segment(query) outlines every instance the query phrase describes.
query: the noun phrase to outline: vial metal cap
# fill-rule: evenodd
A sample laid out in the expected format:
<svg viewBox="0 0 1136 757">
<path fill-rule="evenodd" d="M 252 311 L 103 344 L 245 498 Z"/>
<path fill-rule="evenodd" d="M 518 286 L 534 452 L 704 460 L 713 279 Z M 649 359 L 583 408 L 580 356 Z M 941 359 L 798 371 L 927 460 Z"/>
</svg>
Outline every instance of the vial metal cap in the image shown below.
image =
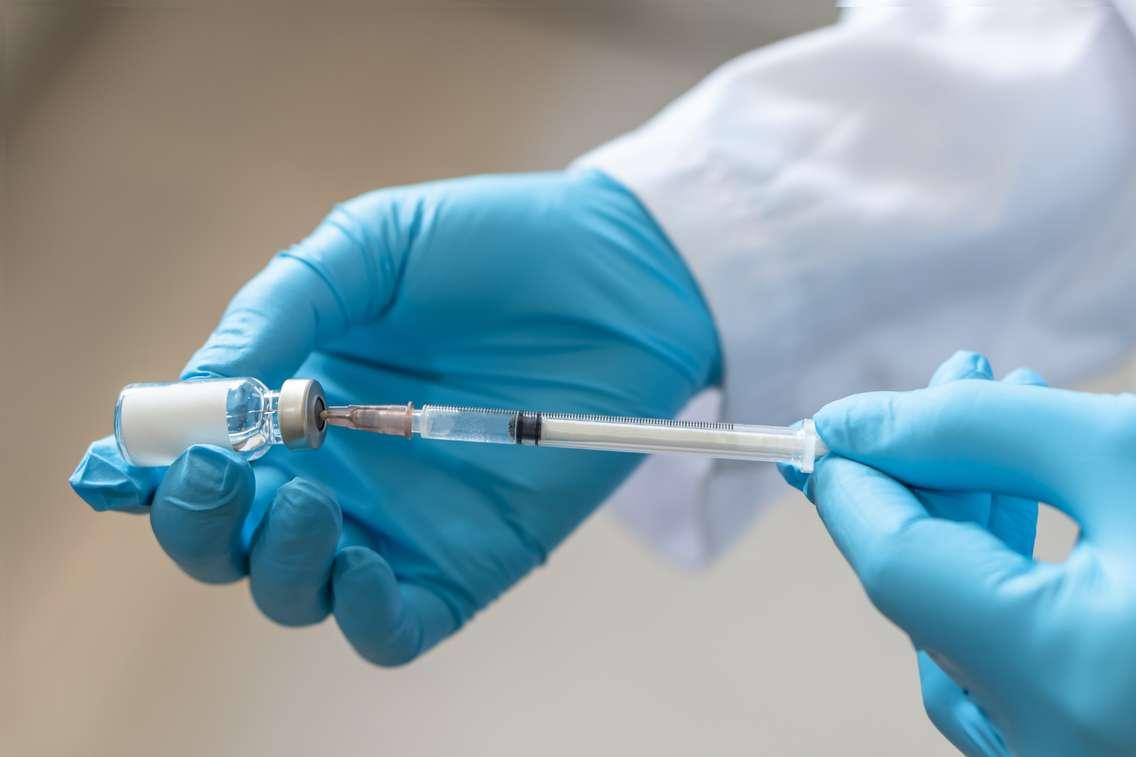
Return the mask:
<svg viewBox="0 0 1136 757">
<path fill-rule="evenodd" d="M 318 381 L 310 379 L 290 379 L 284 381 L 279 392 L 277 407 L 279 429 L 283 443 L 290 449 L 313 449 L 321 446 L 325 437 L 327 425 L 322 415 L 327 406 L 322 387 Z"/>
</svg>

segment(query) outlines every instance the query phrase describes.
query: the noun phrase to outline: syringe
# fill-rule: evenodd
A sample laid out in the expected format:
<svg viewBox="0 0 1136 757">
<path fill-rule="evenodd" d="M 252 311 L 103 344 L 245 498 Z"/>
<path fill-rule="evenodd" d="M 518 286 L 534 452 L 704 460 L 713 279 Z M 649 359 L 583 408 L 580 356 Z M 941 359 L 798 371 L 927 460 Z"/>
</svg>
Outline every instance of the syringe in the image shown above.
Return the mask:
<svg viewBox="0 0 1136 757">
<path fill-rule="evenodd" d="M 787 463 L 806 473 L 811 472 L 816 458 L 826 453 L 827 449 L 816 433 L 811 418 L 789 427 L 596 415 L 431 405 L 417 408 L 407 405 L 352 405 L 328 407 L 321 416 L 330 425 L 412 438 L 415 434 L 427 439 L 645 453 L 679 453 L 698 454 L 714 458 Z"/>
</svg>

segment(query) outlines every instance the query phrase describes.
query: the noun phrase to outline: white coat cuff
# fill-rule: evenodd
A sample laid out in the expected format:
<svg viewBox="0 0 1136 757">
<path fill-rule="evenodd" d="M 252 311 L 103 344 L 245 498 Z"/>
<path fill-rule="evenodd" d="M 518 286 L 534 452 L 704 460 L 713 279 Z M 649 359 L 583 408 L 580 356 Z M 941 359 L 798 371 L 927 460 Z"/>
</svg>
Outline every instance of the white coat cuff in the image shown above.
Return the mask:
<svg viewBox="0 0 1136 757">
<path fill-rule="evenodd" d="M 728 63 L 640 128 L 584 156 L 576 163 L 604 171 L 636 193 L 686 259 L 715 318 L 723 353 L 723 391 L 716 415 L 737 422 L 785 424 L 814 414 L 824 403 L 856 391 L 920 387 L 938 363 L 958 348 L 980 349 L 1003 371 L 1027 363 L 1056 383 L 1084 376 L 1122 358 L 1136 338 L 1130 295 L 1136 276 L 1136 183 L 1131 168 L 1136 149 L 1136 46 L 1123 16 L 1108 5 L 1048 4 L 1023 15 L 1018 3 L 976 6 L 929 1 L 910 8 L 885 7 L 849 14 L 841 24 L 762 49 Z M 683 564 L 702 564 L 725 550 L 764 504 L 787 492 L 771 466 L 729 463 L 648 464 L 612 501 L 618 515 Z M 707 405 L 690 411 L 707 418 Z"/>
</svg>

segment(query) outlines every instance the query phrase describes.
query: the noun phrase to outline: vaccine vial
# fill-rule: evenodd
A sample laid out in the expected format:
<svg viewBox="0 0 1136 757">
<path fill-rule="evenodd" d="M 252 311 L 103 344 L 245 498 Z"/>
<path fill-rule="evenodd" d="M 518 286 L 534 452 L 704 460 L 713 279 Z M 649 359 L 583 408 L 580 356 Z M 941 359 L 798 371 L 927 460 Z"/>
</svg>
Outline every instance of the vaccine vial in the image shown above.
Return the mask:
<svg viewBox="0 0 1136 757">
<path fill-rule="evenodd" d="M 319 448 L 326 434 L 326 424 L 323 414 L 326 404 L 322 387 L 313 379 L 291 379 L 284 382 L 277 393 L 255 378 L 241 377 L 162 383 L 141 383 L 128 385 L 120 393 L 115 408 L 115 436 L 119 451 L 129 464 L 141 467 L 167 466 L 193 444 L 210 444 L 234 451 L 250 461 L 264 455 L 272 444 L 283 444 L 292 449 Z"/>
</svg>

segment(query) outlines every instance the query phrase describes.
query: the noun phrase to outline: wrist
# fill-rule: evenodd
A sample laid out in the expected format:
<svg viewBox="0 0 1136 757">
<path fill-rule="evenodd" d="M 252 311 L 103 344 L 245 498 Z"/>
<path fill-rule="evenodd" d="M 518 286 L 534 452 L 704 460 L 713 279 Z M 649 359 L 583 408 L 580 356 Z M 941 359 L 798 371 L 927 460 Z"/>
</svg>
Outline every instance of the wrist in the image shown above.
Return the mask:
<svg viewBox="0 0 1136 757">
<path fill-rule="evenodd" d="M 718 327 L 699 282 L 689 263 L 648 209 L 629 188 L 598 168 L 573 168 L 565 171 L 565 177 L 574 184 L 584 189 L 594 204 L 592 213 L 600 216 L 600 222 L 608 226 L 615 226 L 619 233 L 633 238 L 653 276 L 664 284 L 667 289 L 680 293 L 686 308 L 681 312 L 658 313 L 660 318 L 676 318 L 675 327 L 690 330 L 700 363 L 705 369 L 704 387 L 719 384 L 722 376 L 722 351 Z"/>
</svg>

